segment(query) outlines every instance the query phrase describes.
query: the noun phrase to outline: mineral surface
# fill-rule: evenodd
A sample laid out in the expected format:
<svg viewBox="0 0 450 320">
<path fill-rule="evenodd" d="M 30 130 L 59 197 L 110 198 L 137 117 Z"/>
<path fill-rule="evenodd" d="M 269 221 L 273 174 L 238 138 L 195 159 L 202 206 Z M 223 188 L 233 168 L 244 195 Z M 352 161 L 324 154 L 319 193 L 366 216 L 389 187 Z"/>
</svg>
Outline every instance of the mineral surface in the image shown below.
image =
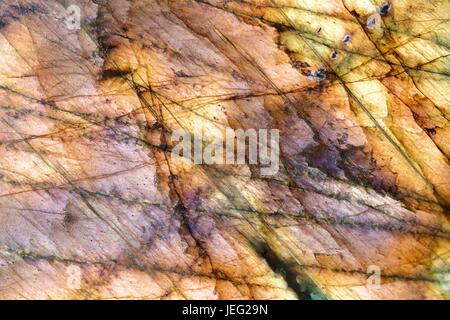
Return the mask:
<svg viewBox="0 0 450 320">
<path fill-rule="evenodd" d="M 76 1 L 4 0 L 0 1 L 0 299 L 446 299 L 450 298 L 450 227 L 449 223 L 450 177 L 448 158 L 450 154 L 450 2 L 446 0 L 149 0 L 80 0 Z M 203 134 L 204 141 L 213 140 L 228 130 L 279 129 L 279 172 L 269 176 L 261 174 L 261 164 L 197 164 L 173 161 L 171 134 L 179 128 Z"/>
</svg>

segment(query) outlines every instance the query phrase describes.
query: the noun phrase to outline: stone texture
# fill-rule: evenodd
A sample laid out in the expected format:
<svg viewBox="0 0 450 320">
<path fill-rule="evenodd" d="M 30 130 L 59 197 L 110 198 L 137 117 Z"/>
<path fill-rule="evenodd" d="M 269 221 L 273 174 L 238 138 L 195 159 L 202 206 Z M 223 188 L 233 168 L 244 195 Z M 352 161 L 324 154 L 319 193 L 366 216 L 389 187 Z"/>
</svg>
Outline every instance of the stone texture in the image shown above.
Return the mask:
<svg viewBox="0 0 450 320">
<path fill-rule="evenodd" d="M 5 0 L 0 3 L 0 297 L 16 299 L 99 299 L 445 299 L 450 297 L 449 258 L 450 141 L 449 110 L 449 2 L 445 0 L 394 0 L 381 11 L 381 25 L 368 26 L 367 19 L 384 5 L 382 1 L 353 0 L 309 1 L 281 0 L 142 0 L 80 1 Z M 281 131 L 281 171 L 273 177 L 262 177 L 257 165 L 184 165 L 171 161 L 169 133 L 180 127 L 203 132 L 209 140 L 228 129 L 275 128 Z M 63 18 L 69 3 L 81 7 L 81 30 L 68 30 Z M 367 286 L 371 265 L 381 269 L 381 287 Z M 80 270 L 81 282 L 78 288 L 70 287 L 71 270 Z"/>
</svg>

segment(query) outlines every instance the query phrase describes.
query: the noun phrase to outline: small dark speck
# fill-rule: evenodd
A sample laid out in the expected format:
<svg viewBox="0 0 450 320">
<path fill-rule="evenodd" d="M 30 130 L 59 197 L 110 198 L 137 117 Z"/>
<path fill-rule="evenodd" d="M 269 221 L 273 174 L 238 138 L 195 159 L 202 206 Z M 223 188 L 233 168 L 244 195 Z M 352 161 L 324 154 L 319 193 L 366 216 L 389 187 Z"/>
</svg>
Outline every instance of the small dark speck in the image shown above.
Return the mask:
<svg viewBox="0 0 450 320">
<path fill-rule="evenodd" d="M 176 76 L 181 77 L 188 77 L 190 76 L 183 71 L 184 70 L 180 70 L 175 72 Z"/>
<path fill-rule="evenodd" d="M 326 76 L 326 73 L 325 69 L 321 68 L 317 70 L 316 73 L 316 77 L 323 78 L 323 80 Z"/>
<path fill-rule="evenodd" d="M 308 76 L 318 81 L 322 81 L 326 79 L 326 70 L 323 68 L 319 68 L 319 69 L 309 72 L 308 72 L 307 76 Z"/>
<path fill-rule="evenodd" d="M 163 128 L 163 124 L 162 123 L 157 121 L 157 122 L 154 123 L 151 128 L 154 129 L 159 129 Z"/>
<path fill-rule="evenodd" d="M 335 49 L 331 54 L 331 59 L 335 60 L 337 58 L 338 54 L 338 53 Z"/>
<path fill-rule="evenodd" d="M 352 38 L 352 36 L 348 34 L 349 35 L 345 35 L 342 41 L 343 41 L 344 44 L 346 44 L 350 42 Z"/>
<path fill-rule="evenodd" d="M 437 132 L 435 132 L 437 131 L 433 128 L 429 129 L 426 129 L 426 131 L 430 134 L 428 135 L 435 136 Z"/>
<path fill-rule="evenodd" d="M 391 6 L 392 6 L 390 2 L 389 1 L 384 3 L 379 7 L 378 12 L 383 16 L 387 16 L 391 8 Z"/>
<path fill-rule="evenodd" d="M 320 33 L 322 30 L 322 29 L 320 26 L 316 31 L 316 33 Z"/>
</svg>

